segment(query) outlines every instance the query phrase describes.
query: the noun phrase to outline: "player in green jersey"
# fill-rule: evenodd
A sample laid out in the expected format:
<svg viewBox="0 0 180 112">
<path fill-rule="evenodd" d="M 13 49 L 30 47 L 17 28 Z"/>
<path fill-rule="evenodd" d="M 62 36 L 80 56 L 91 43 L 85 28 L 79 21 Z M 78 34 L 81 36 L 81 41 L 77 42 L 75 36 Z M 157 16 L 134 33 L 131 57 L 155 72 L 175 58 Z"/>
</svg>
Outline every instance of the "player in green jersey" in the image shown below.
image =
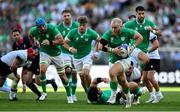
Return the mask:
<svg viewBox="0 0 180 112">
<path fill-rule="evenodd" d="M 136 58 L 144 62 L 143 64 L 146 64 L 150 62 L 146 60 L 149 60 L 149 57 L 143 53 L 147 53 L 148 52 L 148 48 L 150 41 L 149 42 L 150 38 L 149 40 L 150 36 L 150 33 L 153 33 L 157 35 L 157 36 L 161 36 L 161 32 L 160 32 L 158 27 L 155 24 L 155 23 L 146 18 L 145 17 L 145 10 L 143 6 L 137 6 L 136 9 L 136 19 L 131 21 L 129 21 L 124 24 L 126 28 L 127 27 L 133 29 L 139 32 L 143 37 L 143 42 L 138 46 L 136 46 L 140 49 L 138 50 L 134 50 L 136 51 L 131 54 L 131 56 Z M 147 88 L 151 88 L 150 80 L 149 82 L 147 79 L 147 74 L 144 73 L 144 70 L 142 73 L 142 77 L 144 77 Z"/>
<path fill-rule="evenodd" d="M 78 73 L 79 73 L 81 79 L 81 83 L 86 93 L 87 93 L 89 87 L 91 82 L 91 78 L 89 74 L 92 63 L 92 59 L 91 44 L 93 40 L 97 40 L 95 41 L 99 42 L 100 38 L 96 31 L 95 31 L 90 28 L 88 28 L 88 18 L 85 16 L 80 16 L 78 19 L 79 27 L 74 29 L 69 32 L 65 39 L 64 46 L 67 49 L 72 53 L 73 53 L 74 60 L 74 64 L 76 68 Z M 70 44 L 71 42 L 73 46 L 68 45 Z"/>
<path fill-rule="evenodd" d="M 29 32 L 29 37 L 33 45 L 37 43 L 38 40 L 40 47 L 40 78 L 44 97 L 38 99 L 40 100 L 44 100 L 47 95 L 46 90 L 46 78 L 45 74 L 49 65 L 52 64 L 54 64 L 57 69 L 59 75 L 61 79 L 63 84 L 67 86 L 69 84 L 66 76 L 64 73 L 64 66 L 63 61 L 60 55 L 61 53 L 60 45 L 63 44 L 63 38 L 61 35 L 61 34 L 56 27 L 50 24 L 47 24 L 44 19 L 40 18 L 39 17 L 36 21 L 36 26 L 31 28 Z"/>
<path fill-rule="evenodd" d="M 107 104 L 107 102 L 111 95 L 111 90 L 100 90 L 102 89 L 98 87 L 98 84 L 102 82 L 109 84 L 110 80 L 108 78 L 104 78 L 98 77 L 99 78 L 95 78 L 92 82 L 88 91 L 88 98 L 90 102 L 91 100 L 91 103 L 96 104 Z M 144 91 L 144 90 L 139 87 L 137 83 L 133 82 L 128 82 L 128 84 L 130 88 L 131 93 L 136 97 L 139 98 L 137 97 L 141 96 Z M 116 102 L 114 103 L 121 104 L 125 104 L 126 100 L 125 96 L 121 90 L 120 88 L 116 94 Z"/>
<path fill-rule="evenodd" d="M 69 80 L 70 84 L 71 91 L 68 91 L 67 94 L 68 103 L 74 103 L 72 102 L 77 101 L 76 94 L 75 96 L 77 81 L 77 72 L 74 67 L 73 61 L 73 57 L 72 53 L 67 50 L 67 49 L 62 46 L 61 47 L 62 52 L 61 55 L 64 60 L 65 73 Z M 71 10 L 66 9 L 62 11 L 63 22 L 62 22 L 58 25 L 57 26 L 58 30 L 59 30 L 63 37 L 63 38 L 66 37 L 66 36 L 70 31 L 71 30 L 78 27 L 78 23 L 74 21 L 73 21 L 72 17 Z M 66 87 L 65 87 L 66 89 L 68 88 Z M 70 46 L 72 46 L 71 44 Z"/>
<path fill-rule="evenodd" d="M 134 49 L 137 45 L 139 45 L 143 38 L 142 37 L 139 33 L 131 29 L 126 28 L 121 24 L 123 24 L 121 19 L 117 18 L 113 18 L 111 22 L 111 29 L 109 30 L 104 34 L 103 35 L 101 40 L 98 46 L 98 49 L 109 53 L 109 63 L 110 67 L 109 74 L 111 80 L 110 85 L 111 91 L 112 89 L 111 96 L 108 101 L 108 102 L 112 104 L 115 103 L 116 94 L 118 86 L 118 81 L 122 88 L 122 89 L 125 94 L 127 100 L 126 107 L 127 108 L 131 107 L 131 102 L 132 96 L 130 93 L 125 74 L 125 72 L 129 69 L 131 61 L 129 57 L 130 54 Z M 124 58 L 121 56 L 123 53 L 119 47 L 122 44 L 129 44 L 131 39 L 135 39 L 135 43 L 131 46 L 129 46 L 129 52 L 127 57 L 125 58 Z"/>
</svg>

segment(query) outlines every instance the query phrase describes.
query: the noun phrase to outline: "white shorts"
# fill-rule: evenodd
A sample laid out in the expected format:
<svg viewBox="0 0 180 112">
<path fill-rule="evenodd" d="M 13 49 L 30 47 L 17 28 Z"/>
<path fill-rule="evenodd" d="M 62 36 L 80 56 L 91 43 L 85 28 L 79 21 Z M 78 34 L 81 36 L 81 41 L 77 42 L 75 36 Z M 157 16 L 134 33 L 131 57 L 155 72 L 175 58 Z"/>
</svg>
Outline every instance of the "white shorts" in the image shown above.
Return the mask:
<svg viewBox="0 0 180 112">
<path fill-rule="evenodd" d="M 119 60 L 114 63 L 114 64 L 117 63 L 121 64 L 125 72 L 129 70 L 131 62 L 131 59 L 130 58 L 126 58 L 126 59 Z M 109 63 L 109 66 L 112 67 L 114 65 L 111 63 Z"/>
<path fill-rule="evenodd" d="M 48 67 L 51 63 L 52 64 L 56 67 L 58 71 L 60 71 L 64 70 L 64 61 L 62 59 L 61 55 L 55 56 L 51 56 L 43 52 L 40 52 L 40 63 L 44 63 L 47 64 Z"/>
<path fill-rule="evenodd" d="M 73 55 L 64 53 L 61 53 L 61 56 L 64 61 L 64 66 L 68 66 L 72 67 L 73 65 Z"/>
<path fill-rule="evenodd" d="M 74 57 L 74 65 L 78 72 L 81 72 L 83 68 L 84 69 L 89 69 L 90 70 L 93 60 L 92 62 L 92 53 L 90 53 L 84 57 L 80 59 L 75 59 Z"/>
<path fill-rule="evenodd" d="M 137 68 L 139 61 L 138 54 L 143 51 L 138 48 L 135 48 L 131 54 L 130 55 L 132 63 L 133 61 L 134 66 L 136 66 Z"/>
</svg>

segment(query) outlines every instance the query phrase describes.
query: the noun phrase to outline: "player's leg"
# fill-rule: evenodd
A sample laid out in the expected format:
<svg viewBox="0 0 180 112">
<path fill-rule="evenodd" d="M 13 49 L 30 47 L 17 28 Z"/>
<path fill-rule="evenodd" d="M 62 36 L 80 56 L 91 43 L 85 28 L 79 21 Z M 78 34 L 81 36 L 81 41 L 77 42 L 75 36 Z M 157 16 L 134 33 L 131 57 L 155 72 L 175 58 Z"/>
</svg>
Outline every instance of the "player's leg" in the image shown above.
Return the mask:
<svg viewBox="0 0 180 112">
<path fill-rule="evenodd" d="M 136 82 L 129 82 L 128 85 L 130 89 L 131 93 L 135 94 L 134 95 L 134 97 L 132 103 L 135 104 L 139 104 L 140 102 L 139 103 L 139 98 L 142 94 L 142 90 L 138 85 Z"/>
<path fill-rule="evenodd" d="M 60 77 L 64 87 L 65 87 L 66 92 L 67 96 L 68 103 L 74 103 L 71 95 L 71 90 L 69 81 L 65 73 L 64 62 L 62 59 L 62 58 L 59 54 L 59 56 L 54 57 L 52 61 L 54 64 L 57 70 L 59 77 Z"/>
<path fill-rule="evenodd" d="M 141 65 L 141 69 L 142 68 L 149 62 L 149 58 L 148 55 L 139 49 L 137 48 L 135 48 L 131 54 L 130 57 L 132 57 L 132 59 L 136 61 L 137 64 Z"/>
<path fill-rule="evenodd" d="M 150 66 L 150 62 L 148 63 L 147 64 L 142 73 L 144 77 L 143 81 L 144 81 L 149 92 L 149 96 L 150 94 L 148 101 L 147 99 L 146 103 L 149 103 L 155 100 L 156 98 L 155 94 L 153 90 L 153 87 L 150 81 L 149 82 L 147 75 L 148 77 L 148 71 Z"/>
<path fill-rule="evenodd" d="M 147 77 L 147 78 L 154 88 L 156 92 L 155 93 L 156 99 L 151 103 L 158 103 L 162 98 L 163 100 L 163 96 L 160 90 L 159 84 L 158 83 L 155 79 L 154 74 L 155 76 L 156 71 L 159 71 L 160 69 L 160 60 L 158 59 L 151 59 L 150 62 L 151 67 L 148 72 Z"/>
<path fill-rule="evenodd" d="M 130 65 L 130 59 L 125 59 L 118 61 L 111 67 L 109 71 L 110 77 L 112 82 L 110 84 L 111 89 L 113 90 L 112 93 L 112 97 L 109 97 L 113 99 L 109 99 L 110 103 L 114 103 L 114 98 L 116 94 L 117 90 L 117 80 L 121 86 L 123 91 L 125 95 L 127 100 L 126 107 L 127 108 L 131 107 L 132 94 L 131 96 L 130 91 L 130 89 L 128 85 L 128 83 L 126 79 L 125 72 L 126 71 L 129 69 Z"/>
<path fill-rule="evenodd" d="M 11 73 L 12 74 L 8 75 L 8 78 L 12 80 L 11 89 L 10 93 L 9 94 L 9 100 L 12 101 L 17 101 L 16 92 L 17 94 L 17 86 L 20 79 L 20 78 L 19 74 L 17 78 L 14 74 L 15 73 Z"/>
<path fill-rule="evenodd" d="M 38 96 L 38 101 L 40 96 L 41 96 L 41 92 L 37 89 L 36 85 L 32 82 L 32 78 L 34 73 L 31 71 L 29 70 L 25 73 L 27 74 L 21 74 L 24 75 L 24 79 L 26 83 L 24 83 L 28 86 L 26 87 L 29 87 L 30 90 Z"/>
<path fill-rule="evenodd" d="M 77 73 L 76 69 L 73 69 L 72 76 L 72 80 L 71 84 L 72 94 L 73 101 L 77 101 L 76 93 L 77 83 Z"/>
<path fill-rule="evenodd" d="M 51 59 L 49 55 L 45 53 L 41 52 L 40 53 L 40 78 L 43 94 L 42 92 L 43 96 L 47 96 L 46 89 L 46 73 L 47 69 L 51 62 Z"/>
<path fill-rule="evenodd" d="M 8 92 L 8 94 L 11 90 L 11 89 L 7 84 L 7 78 L 3 85 L 4 86 L 0 87 L 0 91 Z"/>
</svg>

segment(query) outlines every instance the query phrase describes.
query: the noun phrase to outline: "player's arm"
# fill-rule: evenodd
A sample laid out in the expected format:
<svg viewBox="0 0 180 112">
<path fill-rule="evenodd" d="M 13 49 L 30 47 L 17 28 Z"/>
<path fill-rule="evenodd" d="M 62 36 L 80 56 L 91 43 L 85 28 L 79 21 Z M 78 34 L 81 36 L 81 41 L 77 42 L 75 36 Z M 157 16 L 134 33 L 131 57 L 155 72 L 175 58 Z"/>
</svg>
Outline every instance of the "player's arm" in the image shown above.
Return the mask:
<svg viewBox="0 0 180 112">
<path fill-rule="evenodd" d="M 109 79 L 107 78 L 103 78 L 97 77 L 99 78 L 96 78 L 92 81 L 91 86 L 92 87 L 97 87 L 98 84 L 102 82 L 107 83 L 109 83 Z"/>
<path fill-rule="evenodd" d="M 18 56 L 13 60 L 13 61 L 10 67 L 10 68 L 15 75 L 16 77 L 17 75 L 17 68 L 19 68 L 21 63 L 22 63 L 23 60 Z"/>
<path fill-rule="evenodd" d="M 98 34 L 98 38 L 96 40 L 96 52 L 98 52 L 98 43 L 100 42 L 101 38 Z"/>
<path fill-rule="evenodd" d="M 148 48 L 148 51 L 149 53 L 152 52 L 158 48 L 159 48 L 159 41 L 158 41 L 156 36 L 150 40 L 152 45 L 150 46 L 152 47 Z"/>
<path fill-rule="evenodd" d="M 156 26 L 154 22 L 150 22 L 150 26 L 147 27 L 147 29 L 159 37 L 163 35 L 162 34 L 158 27 Z"/>
<path fill-rule="evenodd" d="M 56 36 L 55 40 L 51 41 L 50 40 L 50 45 L 57 45 L 61 44 L 62 45 L 64 43 L 62 35 L 57 35 L 59 36 Z"/>
<path fill-rule="evenodd" d="M 77 51 L 78 50 L 73 47 L 70 47 L 69 44 L 70 40 L 66 37 L 64 41 L 63 47 L 67 49 L 68 51 L 72 53 L 76 53 Z"/>
<path fill-rule="evenodd" d="M 35 37 L 31 34 L 28 34 L 30 35 L 28 36 L 31 44 L 33 48 L 34 47 L 38 45 L 37 44 Z"/>
<path fill-rule="evenodd" d="M 133 47 L 135 47 L 139 45 L 143 40 L 143 38 L 141 34 L 136 31 L 135 30 L 134 38 L 135 42 Z"/>
<path fill-rule="evenodd" d="M 153 28 L 153 31 L 151 31 L 159 37 L 162 36 L 162 32 L 160 31 L 158 27 Z"/>
</svg>

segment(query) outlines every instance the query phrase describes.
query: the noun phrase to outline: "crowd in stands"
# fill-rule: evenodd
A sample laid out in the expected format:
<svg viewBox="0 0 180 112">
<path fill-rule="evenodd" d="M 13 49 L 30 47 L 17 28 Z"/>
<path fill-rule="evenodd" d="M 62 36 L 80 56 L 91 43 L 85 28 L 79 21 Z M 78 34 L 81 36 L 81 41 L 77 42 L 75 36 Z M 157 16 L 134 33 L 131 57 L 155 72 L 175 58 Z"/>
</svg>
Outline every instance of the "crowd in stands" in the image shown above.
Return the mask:
<svg viewBox="0 0 180 112">
<path fill-rule="evenodd" d="M 120 0 L 32 0 L 0 0 L 0 56 L 11 50 L 11 41 L 12 43 L 11 34 L 12 29 L 16 24 L 20 24 L 22 26 L 23 32 L 22 32 L 24 36 L 27 36 L 29 28 L 34 25 L 35 18 L 41 17 L 46 18 L 47 22 L 51 23 L 55 25 L 59 23 L 62 19 L 61 14 L 62 10 L 67 8 L 72 9 L 75 20 L 79 15 L 87 15 L 89 18 L 90 26 L 97 31 L 101 35 L 108 29 L 110 24 L 110 20 L 114 17 L 121 17 L 125 22 L 130 14 L 135 14 L 135 9 L 136 5 L 144 5 L 146 9 L 147 13 L 147 17 L 156 23 L 160 28 L 162 32 L 162 36 L 160 40 L 161 47 L 176 47 L 180 46 L 180 1 L 178 0 Z"/>
</svg>

